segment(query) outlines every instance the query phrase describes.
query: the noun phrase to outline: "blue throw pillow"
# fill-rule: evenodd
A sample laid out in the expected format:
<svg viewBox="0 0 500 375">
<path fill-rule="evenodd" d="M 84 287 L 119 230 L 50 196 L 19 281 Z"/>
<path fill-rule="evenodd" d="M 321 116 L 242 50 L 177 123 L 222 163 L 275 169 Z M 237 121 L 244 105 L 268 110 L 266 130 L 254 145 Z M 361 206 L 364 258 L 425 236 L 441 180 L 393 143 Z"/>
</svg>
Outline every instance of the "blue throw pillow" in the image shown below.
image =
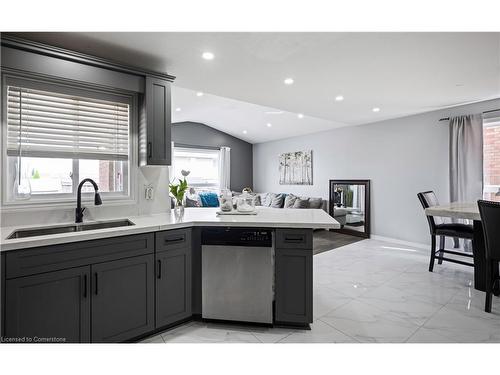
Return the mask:
<svg viewBox="0 0 500 375">
<path fill-rule="evenodd" d="M 200 195 L 199 196 L 203 207 L 219 207 L 219 203 L 218 196 L 216 193 L 212 192 L 202 192 L 198 194 Z"/>
</svg>

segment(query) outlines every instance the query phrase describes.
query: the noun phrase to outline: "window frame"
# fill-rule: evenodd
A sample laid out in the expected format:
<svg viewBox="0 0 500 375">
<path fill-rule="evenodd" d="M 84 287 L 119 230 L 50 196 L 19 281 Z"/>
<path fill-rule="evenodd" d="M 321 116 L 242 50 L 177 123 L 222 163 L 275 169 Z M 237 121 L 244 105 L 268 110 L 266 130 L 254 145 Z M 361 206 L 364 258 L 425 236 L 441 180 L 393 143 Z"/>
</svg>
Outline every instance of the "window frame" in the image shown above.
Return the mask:
<svg viewBox="0 0 500 375">
<path fill-rule="evenodd" d="M 1 127 L 0 132 L 2 140 L 0 147 L 0 153 L 2 172 L 0 188 L 1 192 L 1 206 L 3 211 L 23 209 L 51 207 L 55 205 L 60 208 L 73 207 L 76 197 L 76 192 L 79 181 L 79 176 L 78 159 L 72 159 L 73 175 L 72 193 L 46 194 L 34 195 L 28 200 L 15 200 L 12 195 L 13 173 L 12 162 L 7 155 L 7 86 L 13 84 L 9 82 L 27 82 L 31 85 L 44 89 L 55 87 L 62 92 L 89 97 L 113 99 L 129 103 L 129 158 L 124 169 L 124 192 L 100 192 L 102 198 L 109 204 L 133 204 L 137 202 L 135 181 L 137 177 L 138 149 L 137 143 L 138 125 L 138 93 L 96 85 L 44 76 L 33 73 L 21 73 L 8 69 L 2 69 L 1 78 Z M 82 202 L 93 202 L 93 193 L 82 193 Z"/>
</svg>

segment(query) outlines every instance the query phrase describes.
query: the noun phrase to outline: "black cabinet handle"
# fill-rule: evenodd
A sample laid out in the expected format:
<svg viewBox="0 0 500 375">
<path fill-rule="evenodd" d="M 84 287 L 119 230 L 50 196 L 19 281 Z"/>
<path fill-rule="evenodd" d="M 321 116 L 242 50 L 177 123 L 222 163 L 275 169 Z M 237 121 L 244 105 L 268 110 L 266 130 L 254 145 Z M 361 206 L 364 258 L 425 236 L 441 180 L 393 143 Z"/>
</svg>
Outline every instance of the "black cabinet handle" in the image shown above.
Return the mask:
<svg viewBox="0 0 500 375">
<path fill-rule="evenodd" d="M 294 242 L 299 241 L 303 241 L 304 239 L 304 237 L 303 236 L 299 236 L 297 237 L 285 237 L 285 241 Z"/>
<path fill-rule="evenodd" d="M 86 298 L 87 298 L 87 286 L 88 282 L 87 278 L 87 274 L 84 274 L 84 279 L 83 283 L 84 281 L 83 297 Z"/>
<path fill-rule="evenodd" d="M 157 278 L 160 279 L 161 279 L 161 260 L 156 261 L 158 262 L 158 269 Z"/>
<path fill-rule="evenodd" d="M 147 144 L 147 150 L 148 158 L 151 158 L 152 156 L 152 144 L 153 143 L 149 142 Z"/>
<path fill-rule="evenodd" d="M 96 271 L 95 276 L 95 295 L 98 295 L 98 274 Z"/>
<path fill-rule="evenodd" d="M 304 241 L 304 237 L 300 236 L 301 237 L 285 237 L 284 240 L 285 242 L 294 243 L 302 242 Z"/>
<path fill-rule="evenodd" d="M 184 237 L 179 237 L 175 238 L 165 238 L 164 242 L 166 243 L 173 242 L 179 242 L 184 241 Z"/>
</svg>

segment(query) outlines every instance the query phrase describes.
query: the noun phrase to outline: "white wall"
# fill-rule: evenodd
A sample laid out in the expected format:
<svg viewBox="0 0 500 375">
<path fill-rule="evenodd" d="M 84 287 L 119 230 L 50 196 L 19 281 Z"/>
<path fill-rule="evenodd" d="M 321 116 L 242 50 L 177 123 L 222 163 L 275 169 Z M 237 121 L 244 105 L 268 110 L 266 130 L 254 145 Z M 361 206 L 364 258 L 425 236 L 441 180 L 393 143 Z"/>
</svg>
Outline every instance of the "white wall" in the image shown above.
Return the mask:
<svg viewBox="0 0 500 375">
<path fill-rule="evenodd" d="M 131 216 L 147 214 L 169 212 L 170 210 L 170 202 L 168 188 L 169 177 L 168 172 L 168 167 L 160 166 L 162 167 L 137 167 L 136 179 L 130 183 L 135 184 L 136 190 L 136 203 L 130 204 L 115 204 L 107 203 L 104 197 L 102 206 L 94 206 L 93 201 L 86 202 L 82 202 L 83 206 L 87 207 L 85 212 L 84 221 L 116 218 L 125 218 Z M 73 222 L 75 217 L 76 199 L 73 206 L 61 208 L 57 206 L 41 209 L 17 209 L 1 210 L 0 223 L 1 227 L 24 225 L 32 225 L 47 224 L 67 222 Z M 145 200 L 144 185 L 148 184 L 152 184 L 154 189 L 154 200 Z"/>
<path fill-rule="evenodd" d="M 391 120 L 352 127 L 347 127 L 324 132 L 253 145 L 253 169 L 254 192 L 283 192 L 328 198 L 328 180 L 333 179 L 370 179 L 372 184 L 371 196 L 372 204 L 371 220 L 372 234 L 425 244 L 430 241 L 427 223 L 416 195 L 419 191 L 434 190 L 442 203 L 447 202 L 449 198 L 448 169 L 448 127 L 446 122 L 437 122 L 440 118 L 455 115 L 474 113 L 500 108 L 500 99 L 488 101 Z M 313 185 L 307 186 L 279 185 L 278 158 L 279 153 L 313 149 Z"/>
</svg>

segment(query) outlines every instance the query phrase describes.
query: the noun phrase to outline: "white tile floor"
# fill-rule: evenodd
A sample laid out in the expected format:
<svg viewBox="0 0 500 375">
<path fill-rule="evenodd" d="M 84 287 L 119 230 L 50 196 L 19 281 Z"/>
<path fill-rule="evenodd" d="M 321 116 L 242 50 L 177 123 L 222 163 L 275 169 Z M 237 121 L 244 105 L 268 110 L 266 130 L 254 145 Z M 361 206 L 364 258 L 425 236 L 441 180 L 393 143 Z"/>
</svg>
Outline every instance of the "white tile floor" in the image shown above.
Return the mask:
<svg viewBox="0 0 500 375">
<path fill-rule="evenodd" d="M 492 314 L 484 313 L 484 294 L 471 287 L 473 274 L 470 268 L 449 263 L 435 266 L 434 274 L 428 272 L 428 255 L 426 251 L 370 239 L 349 245 L 314 256 L 314 320 L 310 331 L 276 328 L 267 328 L 239 325 L 228 325 L 198 322 L 190 322 L 143 341 L 153 343 L 187 342 L 192 343 L 260 343 L 291 343 L 313 342 L 336 343 L 375 342 L 410 342 L 414 343 L 455 342 L 500 342 L 500 298 L 494 297 Z"/>
</svg>

